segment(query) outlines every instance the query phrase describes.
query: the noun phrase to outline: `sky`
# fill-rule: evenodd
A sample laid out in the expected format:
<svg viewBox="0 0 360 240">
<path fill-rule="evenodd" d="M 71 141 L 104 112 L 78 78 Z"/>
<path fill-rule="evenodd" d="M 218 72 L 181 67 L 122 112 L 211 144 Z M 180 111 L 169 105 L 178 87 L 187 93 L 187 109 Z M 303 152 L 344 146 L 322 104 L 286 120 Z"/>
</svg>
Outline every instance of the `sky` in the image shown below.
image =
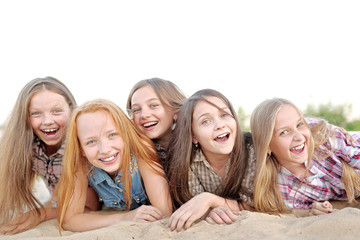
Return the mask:
<svg viewBox="0 0 360 240">
<path fill-rule="evenodd" d="M 73 93 L 78 103 L 97 98 L 106 98 L 115 102 L 124 110 L 128 94 L 134 84 L 140 80 L 155 77 L 171 80 L 188 96 L 203 88 L 213 88 L 227 96 L 236 109 L 240 106 L 249 114 L 263 100 L 274 97 L 287 98 L 303 109 L 310 103 L 317 104 L 331 102 L 335 104 L 347 103 L 353 106 L 353 116 L 360 117 L 360 104 L 358 92 L 360 88 L 360 1 L 274 0 L 269 1 L 187 0 L 176 1 L 168 0 L 127 1 L 117 0 L 30 0 L 0 1 L 0 113 L 0 124 L 8 116 L 22 87 L 29 81 L 37 77 L 53 76 L 65 83 Z"/>
</svg>

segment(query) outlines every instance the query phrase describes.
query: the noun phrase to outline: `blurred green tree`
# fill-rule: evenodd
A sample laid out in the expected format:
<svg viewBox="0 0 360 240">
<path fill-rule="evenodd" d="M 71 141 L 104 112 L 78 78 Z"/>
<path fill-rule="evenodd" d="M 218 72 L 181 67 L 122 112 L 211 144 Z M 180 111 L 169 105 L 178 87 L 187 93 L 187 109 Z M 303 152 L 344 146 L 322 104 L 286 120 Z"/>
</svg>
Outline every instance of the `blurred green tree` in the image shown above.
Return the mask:
<svg viewBox="0 0 360 240">
<path fill-rule="evenodd" d="M 304 112 L 304 117 L 317 117 L 322 118 L 326 120 L 330 123 L 341 127 L 349 131 L 360 131 L 360 119 L 349 120 L 349 116 L 351 116 L 352 110 L 352 105 L 347 103 L 340 104 L 336 105 L 330 101 L 326 103 L 322 103 L 317 106 L 313 104 L 308 104 Z"/>
</svg>

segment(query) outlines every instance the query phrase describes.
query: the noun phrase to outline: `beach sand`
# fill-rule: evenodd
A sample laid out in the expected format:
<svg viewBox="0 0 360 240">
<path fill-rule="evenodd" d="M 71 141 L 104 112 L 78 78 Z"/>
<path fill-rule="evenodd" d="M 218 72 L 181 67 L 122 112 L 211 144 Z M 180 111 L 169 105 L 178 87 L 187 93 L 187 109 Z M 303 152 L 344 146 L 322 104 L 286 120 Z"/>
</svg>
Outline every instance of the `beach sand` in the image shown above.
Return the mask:
<svg viewBox="0 0 360 240">
<path fill-rule="evenodd" d="M 350 205 L 345 202 L 336 201 L 331 203 L 338 209 L 332 213 L 319 216 L 303 217 L 298 217 L 306 214 L 306 211 L 299 211 L 294 214 L 290 214 L 278 216 L 261 213 L 244 211 L 242 213 L 234 223 L 227 225 L 211 225 L 204 221 L 200 221 L 195 224 L 188 230 L 179 232 L 171 232 L 167 226 L 168 219 L 165 219 L 150 223 L 124 222 L 117 223 L 108 227 L 91 231 L 78 233 L 67 231 L 62 231 L 62 237 L 58 231 L 58 224 L 57 220 L 51 220 L 41 223 L 36 227 L 25 232 L 14 235 L 0 236 L 0 240 L 23 239 L 39 239 L 43 240 L 58 239 L 73 239 L 88 240 L 111 239 L 145 239 L 149 240 L 170 239 L 178 239 L 182 240 L 189 239 L 207 240 L 212 239 L 283 239 L 290 240 L 304 239 L 308 240 L 315 239 L 337 240 L 354 239 L 360 239 L 360 202 Z"/>
</svg>

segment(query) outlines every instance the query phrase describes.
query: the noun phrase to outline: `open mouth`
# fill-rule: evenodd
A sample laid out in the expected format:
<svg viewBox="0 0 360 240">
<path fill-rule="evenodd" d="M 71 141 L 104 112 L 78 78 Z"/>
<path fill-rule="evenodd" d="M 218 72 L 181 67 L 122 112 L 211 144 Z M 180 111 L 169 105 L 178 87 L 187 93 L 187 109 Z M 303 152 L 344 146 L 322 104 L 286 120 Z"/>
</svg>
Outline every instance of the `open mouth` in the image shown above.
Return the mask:
<svg viewBox="0 0 360 240">
<path fill-rule="evenodd" d="M 301 144 L 301 145 L 291 148 L 290 151 L 297 154 L 301 153 L 304 149 L 305 145 L 305 143 Z"/>
<path fill-rule="evenodd" d="M 55 128 L 51 129 L 45 129 L 41 130 L 44 134 L 49 136 L 53 135 L 57 134 L 55 133 L 60 129 L 58 128 Z"/>
<path fill-rule="evenodd" d="M 225 133 L 223 134 L 222 134 L 218 136 L 215 138 L 214 139 L 215 141 L 220 142 L 224 142 L 228 140 L 230 135 L 229 133 Z"/>
<path fill-rule="evenodd" d="M 117 153 L 113 155 L 106 158 L 100 158 L 99 160 L 103 162 L 111 162 L 112 161 L 117 157 L 119 153 Z"/>
<path fill-rule="evenodd" d="M 158 122 L 150 122 L 143 124 L 144 129 L 145 128 L 149 128 L 154 126 L 158 124 Z"/>
</svg>

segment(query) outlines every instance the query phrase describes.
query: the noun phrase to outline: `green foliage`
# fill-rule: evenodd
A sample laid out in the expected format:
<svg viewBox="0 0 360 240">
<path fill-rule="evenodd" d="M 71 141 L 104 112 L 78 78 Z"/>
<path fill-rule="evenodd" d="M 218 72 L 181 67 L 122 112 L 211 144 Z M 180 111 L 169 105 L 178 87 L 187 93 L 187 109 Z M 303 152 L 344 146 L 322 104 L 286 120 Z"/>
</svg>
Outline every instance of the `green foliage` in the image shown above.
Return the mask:
<svg viewBox="0 0 360 240">
<path fill-rule="evenodd" d="M 331 102 L 327 103 L 323 103 L 316 106 L 312 104 L 308 105 L 304 112 L 304 116 L 309 117 L 317 117 L 322 118 L 326 120 L 330 123 L 336 125 L 345 129 L 348 131 L 360 131 L 360 120 L 357 119 L 352 121 L 348 119 L 351 114 L 352 110 L 352 105 L 347 103 L 335 105 Z"/>
<path fill-rule="evenodd" d="M 242 131 L 246 132 L 250 131 L 249 125 L 247 124 L 246 124 L 249 120 L 249 118 L 250 116 L 246 114 L 244 109 L 240 106 L 238 109 L 237 114 L 239 121 L 240 126 L 242 130 Z"/>
</svg>

